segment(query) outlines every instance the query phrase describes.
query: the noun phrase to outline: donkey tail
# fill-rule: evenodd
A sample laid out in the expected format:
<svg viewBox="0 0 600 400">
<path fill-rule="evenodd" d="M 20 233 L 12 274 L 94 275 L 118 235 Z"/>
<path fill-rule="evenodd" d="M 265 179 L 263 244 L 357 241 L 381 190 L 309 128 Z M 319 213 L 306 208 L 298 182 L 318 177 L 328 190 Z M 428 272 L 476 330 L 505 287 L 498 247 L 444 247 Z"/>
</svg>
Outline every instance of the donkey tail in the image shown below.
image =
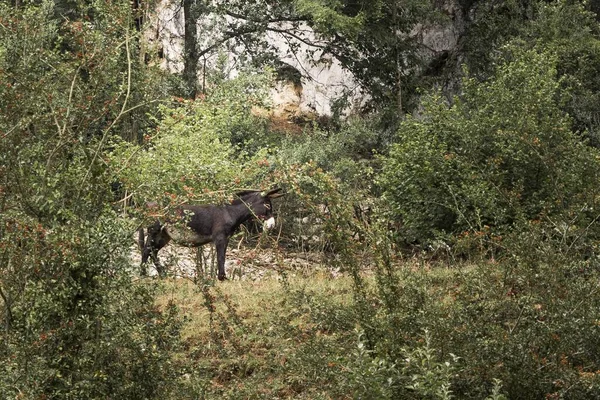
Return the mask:
<svg viewBox="0 0 600 400">
<path fill-rule="evenodd" d="M 144 228 L 139 228 L 138 231 L 138 244 L 140 251 L 143 251 L 145 243 L 145 241 Z"/>
</svg>

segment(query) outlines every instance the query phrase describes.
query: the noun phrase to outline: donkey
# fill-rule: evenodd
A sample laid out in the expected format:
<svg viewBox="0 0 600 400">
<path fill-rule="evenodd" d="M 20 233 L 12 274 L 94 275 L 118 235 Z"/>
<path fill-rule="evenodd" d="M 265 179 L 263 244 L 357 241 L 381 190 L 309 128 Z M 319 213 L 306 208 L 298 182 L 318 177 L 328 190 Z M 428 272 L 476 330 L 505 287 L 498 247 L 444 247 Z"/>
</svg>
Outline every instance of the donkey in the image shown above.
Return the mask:
<svg viewBox="0 0 600 400">
<path fill-rule="evenodd" d="M 158 220 L 148 227 L 145 241 L 143 228 L 139 230 L 139 245 L 142 252 L 141 274 L 145 276 L 148 257 L 153 260 L 159 275 L 165 276 L 165 269 L 160 265 L 157 254 L 159 250 L 165 246 L 172 240 L 179 245 L 189 247 L 198 247 L 213 241 L 216 248 L 219 280 L 225 280 L 225 256 L 229 239 L 240 225 L 253 217 L 263 221 L 263 227 L 268 230 L 274 227 L 275 221 L 272 209 L 271 199 L 282 197 L 281 188 L 277 188 L 263 193 L 258 190 L 248 190 L 237 193 L 236 198 L 231 204 L 222 206 L 214 205 L 182 205 L 176 210 L 177 218 L 174 222 L 169 221 L 162 223 Z"/>
</svg>

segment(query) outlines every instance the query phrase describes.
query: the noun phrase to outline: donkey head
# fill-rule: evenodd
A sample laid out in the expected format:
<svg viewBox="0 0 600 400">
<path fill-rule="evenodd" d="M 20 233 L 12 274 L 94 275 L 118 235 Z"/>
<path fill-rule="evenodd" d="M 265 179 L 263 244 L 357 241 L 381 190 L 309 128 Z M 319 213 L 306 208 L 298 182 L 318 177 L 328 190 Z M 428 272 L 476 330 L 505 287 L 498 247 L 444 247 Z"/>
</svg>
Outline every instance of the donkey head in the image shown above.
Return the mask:
<svg viewBox="0 0 600 400">
<path fill-rule="evenodd" d="M 263 222 L 263 228 L 270 229 L 275 226 L 275 220 L 272 207 L 271 200 L 272 199 L 280 197 L 284 195 L 284 193 L 280 193 L 282 189 L 280 187 L 266 192 L 254 191 L 248 191 L 240 192 L 236 194 L 243 203 L 245 203 L 254 216 Z"/>
</svg>

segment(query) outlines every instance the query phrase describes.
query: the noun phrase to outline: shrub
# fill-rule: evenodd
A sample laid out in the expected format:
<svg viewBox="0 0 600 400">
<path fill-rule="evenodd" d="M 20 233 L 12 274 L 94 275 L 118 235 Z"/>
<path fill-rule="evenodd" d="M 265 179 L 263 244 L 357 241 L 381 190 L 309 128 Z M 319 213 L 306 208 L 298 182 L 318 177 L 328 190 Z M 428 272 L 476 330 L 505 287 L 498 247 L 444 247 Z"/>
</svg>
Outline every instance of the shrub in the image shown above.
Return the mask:
<svg viewBox="0 0 600 400">
<path fill-rule="evenodd" d="M 263 100 L 266 77 L 243 75 L 232 81 L 225 83 L 203 99 L 192 101 L 174 98 L 175 104 L 160 107 L 160 117 L 156 122 L 156 130 L 146 135 L 146 143 L 141 146 L 125 142 L 117 142 L 111 158 L 119 178 L 140 205 L 147 201 L 171 202 L 178 196 L 190 199 L 208 199 L 206 192 L 219 192 L 216 197 L 222 197 L 223 190 L 255 186 L 264 176 L 264 170 L 269 170 L 266 150 L 257 150 L 251 153 L 242 150 L 238 145 L 256 140 L 253 136 L 262 129 L 261 119 L 252 115 L 250 111 L 252 104 L 258 104 Z"/>
<path fill-rule="evenodd" d="M 506 48 L 507 60 L 497 67 L 494 78 L 483 84 L 470 77 L 464 81 L 464 93 L 449 105 L 437 93 L 427 97 L 419 114 L 407 119 L 399 129 L 399 141 L 382 160 L 383 169 L 377 178 L 394 223 L 373 228 L 375 264 L 373 285 L 364 279 L 355 310 L 364 332 L 364 342 L 371 361 L 365 364 L 370 382 L 386 382 L 387 378 L 397 379 L 399 386 L 389 388 L 395 395 L 421 397 L 414 387 L 409 389 L 399 372 L 408 350 L 430 355 L 435 362 L 424 368 L 422 376 L 433 377 L 430 383 L 459 398 L 503 398 L 585 398 L 598 396 L 597 357 L 593 349 L 599 341 L 594 314 L 598 301 L 597 193 L 600 159 L 595 149 L 586 145 L 572 130 L 570 117 L 561 111 L 561 82 L 556 73 L 554 57 L 546 52 L 511 46 Z M 492 249 L 494 257 L 475 266 L 458 265 L 455 270 L 430 270 L 419 265 L 403 266 L 394 262 L 393 242 L 387 242 L 388 236 L 407 241 L 430 242 L 439 237 L 454 244 L 454 249 L 469 255 Z M 452 353 L 459 357 L 448 376 L 440 372 L 435 363 L 450 359 Z M 431 334 L 424 353 L 419 338 L 425 329 Z"/>
<path fill-rule="evenodd" d="M 175 308 L 160 310 L 154 306 L 154 285 L 131 284 L 129 255 L 130 231 L 108 210 L 94 222 L 81 221 L 75 226 L 56 226 L 50 231 L 23 218 L 2 218 L 3 230 L 0 245 L 3 249 L 2 262 L 9 267 L 0 269 L 1 287 L 3 298 L 0 353 L 1 365 L 0 392 L 3 399 L 23 396 L 30 398 L 94 398 L 115 396 L 125 398 L 162 398 L 170 389 L 169 383 L 176 371 L 171 365 L 170 355 L 178 343 L 180 322 Z"/>
<path fill-rule="evenodd" d="M 342 123 L 338 129 L 326 131 L 314 126 L 311 132 L 306 132 L 301 138 L 293 137 L 286 137 L 282 142 L 281 147 L 278 152 L 279 156 L 288 164 L 298 164 L 312 162 L 318 167 L 340 180 L 341 188 L 346 191 L 367 190 L 371 189 L 371 183 L 368 177 L 372 174 L 374 153 L 383 148 L 387 143 L 387 138 L 375 127 L 376 121 L 354 117 Z"/>
<path fill-rule="evenodd" d="M 163 398 L 170 389 L 169 382 L 176 370 L 171 368 L 170 353 L 178 344 L 179 322 L 175 308 L 157 309 L 154 303 L 154 285 L 132 284 L 130 266 L 131 227 L 119 220 L 109 206 L 111 174 L 106 165 L 108 139 L 112 134 L 134 139 L 136 126 L 150 124 L 145 114 L 161 94 L 155 88 L 164 88 L 159 72 L 143 64 L 137 52 L 138 37 L 130 32 L 131 7 L 128 1 L 102 2 L 71 2 L 69 19 L 61 14 L 59 2 L 38 1 L 0 4 L 0 178 L 0 398 Z"/>
<path fill-rule="evenodd" d="M 400 143 L 393 146 L 388 156 L 382 159 L 383 167 L 378 182 L 391 209 L 391 217 L 402 224 L 401 238 L 408 241 L 426 241 L 441 235 L 458 235 L 465 231 L 489 239 L 507 232 L 520 220 L 544 220 L 564 217 L 569 213 L 589 210 L 594 207 L 599 165 L 596 153 L 571 132 L 571 120 L 559 108 L 556 101 L 559 94 L 554 59 L 550 54 L 514 47 L 511 61 L 498 66 L 496 76 L 487 83 L 479 83 L 473 78 L 464 80 L 464 94 L 449 105 L 437 94 L 428 96 L 419 115 L 406 119 L 398 132 Z M 583 218 L 581 226 L 589 224 L 590 218 Z"/>
</svg>

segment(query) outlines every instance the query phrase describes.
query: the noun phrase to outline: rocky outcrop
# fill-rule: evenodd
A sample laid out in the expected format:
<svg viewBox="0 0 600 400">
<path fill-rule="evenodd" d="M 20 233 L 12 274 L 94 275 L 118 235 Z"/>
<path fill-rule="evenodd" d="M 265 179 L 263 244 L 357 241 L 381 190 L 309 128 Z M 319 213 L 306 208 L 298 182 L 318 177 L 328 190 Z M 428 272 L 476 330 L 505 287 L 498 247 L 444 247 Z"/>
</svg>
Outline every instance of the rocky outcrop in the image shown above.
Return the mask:
<svg viewBox="0 0 600 400">
<path fill-rule="evenodd" d="M 274 29 L 266 33 L 264 38 L 268 46 L 275 51 L 282 71 L 279 82 L 272 91 L 273 113 L 277 116 L 291 118 L 309 115 L 321 115 L 328 116 L 332 114 L 332 101 L 344 95 L 350 100 L 348 112 L 365 102 L 364 95 L 350 72 L 342 67 L 339 61 L 316 46 L 311 46 L 306 43 L 320 43 L 309 26 L 303 25 L 298 31 L 298 38 L 294 38 L 276 31 L 285 29 Z M 448 16 L 435 25 L 419 25 L 412 32 L 422 44 L 423 56 L 431 60 L 429 68 L 434 74 L 438 64 L 446 63 L 448 57 L 458 46 L 459 38 L 464 30 L 464 22 L 463 9 L 459 3 L 453 0 L 445 0 L 438 7 Z M 162 58 L 162 67 L 178 74 L 183 70 L 184 24 L 182 7 L 169 0 L 163 0 L 158 7 L 147 35 L 148 40 L 157 47 Z M 241 54 L 239 49 L 224 41 L 218 50 L 205 53 L 200 60 L 199 86 L 206 84 L 203 78 L 206 70 L 220 68 L 226 76 L 234 77 L 247 54 Z M 198 21 L 198 36 L 202 42 L 199 47 L 208 48 L 221 40 L 213 36 L 220 24 L 227 24 L 227 17 L 220 21 L 213 18 L 206 18 Z"/>
</svg>

